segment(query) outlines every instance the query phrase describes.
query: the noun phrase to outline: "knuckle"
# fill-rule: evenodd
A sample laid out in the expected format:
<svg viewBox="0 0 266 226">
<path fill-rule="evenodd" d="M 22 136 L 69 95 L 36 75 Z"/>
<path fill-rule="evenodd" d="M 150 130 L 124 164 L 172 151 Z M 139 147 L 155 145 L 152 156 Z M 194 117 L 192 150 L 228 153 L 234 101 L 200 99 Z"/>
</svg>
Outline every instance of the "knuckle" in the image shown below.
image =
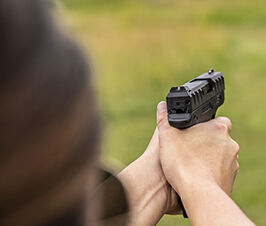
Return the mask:
<svg viewBox="0 0 266 226">
<path fill-rule="evenodd" d="M 231 120 L 227 117 L 220 117 L 229 124 L 232 125 L 232 124 Z"/>
<path fill-rule="evenodd" d="M 160 130 L 164 130 L 168 127 L 169 127 L 168 121 L 167 118 L 162 118 L 157 121 L 157 125 Z"/>
<path fill-rule="evenodd" d="M 230 119 L 226 117 L 219 117 L 216 119 L 216 123 L 224 124 L 226 126 L 226 130 L 229 132 L 232 128 L 232 123 Z"/>
<path fill-rule="evenodd" d="M 226 121 L 227 119 L 227 124 L 229 128 L 232 128 L 232 122 L 229 118 L 225 118 Z"/>
<path fill-rule="evenodd" d="M 215 125 L 215 129 L 219 131 L 224 133 L 227 132 L 227 126 L 224 124 L 220 122 L 215 122 L 214 127 Z"/>
<path fill-rule="evenodd" d="M 239 171 L 240 167 L 239 161 L 238 163 L 237 161 L 236 167 L 236 171 Z"/>
<path fill-rule="evenodd" d="M 227 118 L 226 118 L 228 121 L 231 126 L 232 124 L 232 123 L 231 119 Z"/>
<path fill-rule="evenodd" d="M 236 147 L 235 148 L 237 153 L 239 153 L 240 149 L 240 147 L 238 143 L 236 141 L 235 143 Z"/>
<path fill-rule="evenodd" d="M 238 154 L 240 150 L 240 146 L 239 145 L 236 141 L 232 140 L 234 150 L 236 154 Z"/>
</svg>

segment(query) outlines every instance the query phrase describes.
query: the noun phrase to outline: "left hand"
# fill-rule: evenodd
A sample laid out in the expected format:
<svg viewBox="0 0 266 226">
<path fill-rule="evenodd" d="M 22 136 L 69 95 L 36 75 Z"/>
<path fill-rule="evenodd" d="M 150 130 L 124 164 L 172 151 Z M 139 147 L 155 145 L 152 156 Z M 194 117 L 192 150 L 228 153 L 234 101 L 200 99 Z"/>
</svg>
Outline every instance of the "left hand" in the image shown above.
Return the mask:
<svg viewBox="0 0 266 226">
<path fill-rule="evenodd" d="M 130 221 L 129 225 L 155 225 L 165 213 L 174 214 L 181 214 L 181 209 L 178 203 L 176 193 L 168 183 L 163 173 L 159 157 L 159 146 L 158 129 L 156 128 L 153 136 L 145 152 L 136 160 L 118 174 L 118 177 L 124 186 L 127 192 L 131 211 Z"/>
</svg>

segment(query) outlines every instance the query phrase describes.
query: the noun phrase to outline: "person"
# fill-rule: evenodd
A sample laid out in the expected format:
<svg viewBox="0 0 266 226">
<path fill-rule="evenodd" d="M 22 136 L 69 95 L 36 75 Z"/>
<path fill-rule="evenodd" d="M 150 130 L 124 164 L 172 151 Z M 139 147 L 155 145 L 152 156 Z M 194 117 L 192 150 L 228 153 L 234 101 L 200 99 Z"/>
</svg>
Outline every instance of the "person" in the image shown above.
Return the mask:
<svg viewBox="0 0 266 226">
<path fill-rule="evenodd" d="M 239 168 L 238 161 L 239 146 L 230 136 L 232 125 L 229 119 L 221 117 L 182 131 L 169 126 L 168 122 L 165 102 L 159 103 L 157 113 L 157 125 L 153 136 L 145 152 L 135 161 L 115 176 L 98 169 L 101 125 L 91 81 L 91 71 L 80 48 L 52 21 L 49 11 L 49 4 L 44 0 L 0 0 L 0 150 L 0 226 L 42 225 L 47 226 L 122 225 L 155 225 L 165 213 L 178 214 L 182 213 L 178 194 L 181 198 L 192 225 L 254 225 L 232 200 L 229 196 L 233 188 L 234 181 Z"/>
</svg>

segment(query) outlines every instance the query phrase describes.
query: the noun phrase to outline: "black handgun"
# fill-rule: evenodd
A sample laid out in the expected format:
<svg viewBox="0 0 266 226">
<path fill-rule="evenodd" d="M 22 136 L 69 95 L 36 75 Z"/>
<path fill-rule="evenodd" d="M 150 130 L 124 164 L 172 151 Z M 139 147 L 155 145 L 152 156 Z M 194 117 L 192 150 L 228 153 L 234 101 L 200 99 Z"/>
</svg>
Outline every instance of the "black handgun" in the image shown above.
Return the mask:
<svg viewBox="0 0 266 226">
<path fill-rule="evenodd" d="M 168 116 L 168 120 L 170 125 L 176 128 L 183 129 L 187 128 L 199 123 L 208 121 L 211 119 L 215 118 L 216 112 L 219 107 L 224 103 L 224 92 L 225 88 L 224 77 L 221 72 L 216 72 L 212 69 L 207 73 L 203 74 L 179 87 L 172 87 L 166 98 L 167 104 Z"/>
<path fill-rule="evenodd" d="M 176 128 L 183 129 L 187 128 L 199 123 L 208 121 L 215 118 L 216 112 L 219 107 L 224 103 L 224 92 L 225 88 L 224 77 L 221 72 L 216 72 L 212 69 L 207 73 L 203 74 L 179 87 L 172 87 L 166 98 L 167 104 L 168 116 L 168 120 L 170 125 Z M 180 196 L 178 196 L 178 201 L 183 209 L 183 215 L 186 219 L 188 217 L 181 200 Z"/>
</svg>

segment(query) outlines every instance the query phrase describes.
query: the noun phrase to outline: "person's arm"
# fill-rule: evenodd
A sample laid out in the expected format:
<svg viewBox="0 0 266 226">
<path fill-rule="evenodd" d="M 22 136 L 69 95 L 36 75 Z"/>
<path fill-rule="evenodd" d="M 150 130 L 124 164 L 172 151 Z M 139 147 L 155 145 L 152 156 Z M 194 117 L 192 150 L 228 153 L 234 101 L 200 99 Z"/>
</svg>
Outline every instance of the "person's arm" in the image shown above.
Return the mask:
<svg viewBox="0 0 266 226">
<path fill-rule="evenodd" d="M 197 178 L 192 178 L 189 180 L 185 179 L 181 179 L 182 183 L 182 186 L 179 186 L 179 191 L 181 195 L 184 206 L 190 218 L 192 225 L 203 226 L 208 226 L 206 225 L 215 226 L 217 225 L 222 226 L 249 226 L 254 225 L 246 216 L 227 194 L 215 183 L 207 181 L 197 180 Z"/>
<path fill-rule="evenodd" d="M 166 213 L 181 213 L 181 209 L 177 206 L 177 197 L 175 192 L 167 182 L 162 170 L 159 157 L 159 151 L 158 130 L 156 129 L 152 139 L 148 147 L 142 156 L 135 161 L 119 173 L 118 177 L 126 190 L 130 207 L 129 226 L 138 225 L 146 226 L 155 225 L 162 217 Z"/>
<path fill-rule="evenodd" d="M 229 195 L 232 191 L 235 178 L 239 168 L 238 159 L 239 146 L 236 142 L 232 140 L 229 134 L 232 128 L 232 125 L 229 119 L 220 117 L 208 122 L 199 124 L 193 127 L 181 131 L 170 126 L 167 119 L 167 110 L 166 103 L 163 102 L 158 105 L 157 124 L 159 131 L 160 155 L 161 162 L 164 173 L 171 186 L 177 191 L 181 198 L 190 220 L 193 226 L 221 226 L 254 225 L 231 199 Z"/>
</svg>

